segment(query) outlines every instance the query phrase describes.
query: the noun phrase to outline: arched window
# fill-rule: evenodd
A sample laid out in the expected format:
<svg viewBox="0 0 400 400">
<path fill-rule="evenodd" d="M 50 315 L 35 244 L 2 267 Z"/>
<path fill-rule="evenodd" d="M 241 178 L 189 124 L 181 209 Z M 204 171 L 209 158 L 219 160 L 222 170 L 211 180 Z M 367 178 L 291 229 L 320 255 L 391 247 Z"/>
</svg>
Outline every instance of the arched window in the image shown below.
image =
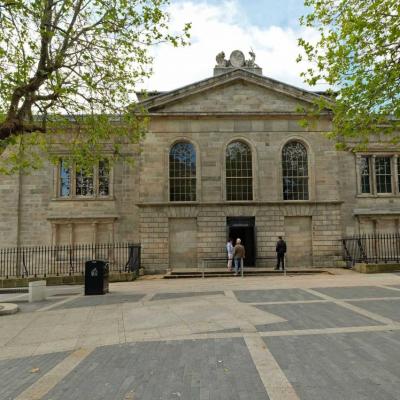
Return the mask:
<svg viewBox="0 0 400 400">
<path fill-rule="evenodd" d="M 308 166 L 307 151 L 305 147 L 301 142 L 293 141 L 285 145 L 282 151 L 283 188 L 283 200 L 309 200 L 308 183 Z"/>
<path fill-rule="evenodd" d="M 169 175 L 170 197 L 170 201 L 196 201 L 196 154 L 193 144 L 186 142 L 179 142 L 172 146 L 169 156 Z"/>
<path fill-rule="evenodd" d="M 253 200 L 252 164 L 252 156 L 250 147 L 246 144 L 240 141 L 236 141 L 228 144 L 226 151 L 226 192 L 227 200 Z"/>
</svg>

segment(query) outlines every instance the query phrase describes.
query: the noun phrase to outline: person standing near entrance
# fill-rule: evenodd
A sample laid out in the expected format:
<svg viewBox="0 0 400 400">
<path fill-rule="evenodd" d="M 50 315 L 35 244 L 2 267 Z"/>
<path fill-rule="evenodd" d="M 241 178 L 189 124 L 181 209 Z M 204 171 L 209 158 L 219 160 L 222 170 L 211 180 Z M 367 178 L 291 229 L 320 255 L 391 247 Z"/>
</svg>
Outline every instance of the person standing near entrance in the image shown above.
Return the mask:
<svg viewBox="0 0 400 400">
<path fill-rule="evenodd" d="M 286 269 L 285 268 L 284 262 L 285 254 L 287 250 L 286 242 L 283 240 L 282 236 L 278 236 L 278 240 L 276 244 L 277 261 L 277 265 L 275 269 L 275 270 L 279 270 L 280 268 L 280 264 L 282 264 L 282 270 Z"/>
<path fill-rule="evenodd" d="M 231 237 L 229 239 L 226 245 L 226 248 L 228 256 L 228 261 L 227 266 L 229 272 L 230 270 L 231 272 L 232 268 L 233 252 L 234 250 Z"/>
<path fill-rule="evenodd" d="M 243 260 L 245 257 L 245 249 L 241 243 L 241 239 L 238 238 L 236 241 L 236 244 L 233 251 L 233 260 L 234 258 L 235 271 L 234 276 L 238 275 L 239 272 L 243 270 Z"/>
</svg>

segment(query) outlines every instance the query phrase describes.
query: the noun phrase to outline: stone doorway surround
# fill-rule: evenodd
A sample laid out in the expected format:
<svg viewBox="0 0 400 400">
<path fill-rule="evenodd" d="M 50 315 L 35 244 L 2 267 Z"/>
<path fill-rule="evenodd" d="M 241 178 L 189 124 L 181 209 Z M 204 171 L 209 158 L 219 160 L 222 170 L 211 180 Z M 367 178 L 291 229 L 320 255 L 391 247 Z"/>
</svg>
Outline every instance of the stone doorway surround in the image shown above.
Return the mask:
<svg viewBox="0 0 400 400">
<path fill-rule="evenodd" d="M 256 247 L 256 236 L 255 217 L 227 217 L 227 227 L 228 235 L 233 241 L 234 246 L 237 238 L 240 238 L 243 246 L 245 247 L 246 255 L 244 262 L 245 266 L 256 266 L 256 260 L 255 260 L 257 252 Z"/>
</svg>

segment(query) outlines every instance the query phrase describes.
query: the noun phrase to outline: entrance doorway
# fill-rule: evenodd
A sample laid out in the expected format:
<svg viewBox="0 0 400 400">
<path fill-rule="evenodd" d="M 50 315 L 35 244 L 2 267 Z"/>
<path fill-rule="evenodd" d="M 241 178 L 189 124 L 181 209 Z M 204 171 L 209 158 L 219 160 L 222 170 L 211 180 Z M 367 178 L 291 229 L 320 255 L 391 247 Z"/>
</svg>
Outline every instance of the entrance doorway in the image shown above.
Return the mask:
<svg viewBox="0 0 400 400">
<path fill-rule="evenodd" d="M 235 245 L 237 237 L 241 239 L 241 243 L 245 248 L 246 255 L 244 261 L 244 266 L 255 266 L 255 257 L 256 253 L 255 248 L 255 217 L 227 217 L 227 229 L 228 237 L 233 240 L 233 245 Z"/>
</svg>

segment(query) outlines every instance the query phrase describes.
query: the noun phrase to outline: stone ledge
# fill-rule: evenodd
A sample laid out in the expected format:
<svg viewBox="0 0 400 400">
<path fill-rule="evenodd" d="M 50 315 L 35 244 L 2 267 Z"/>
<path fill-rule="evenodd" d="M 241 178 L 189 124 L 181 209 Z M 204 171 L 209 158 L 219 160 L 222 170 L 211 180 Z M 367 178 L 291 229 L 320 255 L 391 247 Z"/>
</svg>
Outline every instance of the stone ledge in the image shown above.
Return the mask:
<svg viewBox="0 0 400 400">
<path fill-rule="evenodd" d="M 396 263 L 390 264 L 374 264 L 360 263 L 356 263 L 354 267 L 353 268 L 354 271 L 361 273 L 369 274 L 374 273 L 393 272 L 400 271 L 400 264 Z"/>
<path fill-rule="evenodd" d="M 16 278 L 0 279 L 0 288 L 12 288 L 27 287 L 30 282 L 40 281 L 45 280 L 48 286 L 65 285 L 84 285 L 84 275 L 72 275 L 70 276 L 53 276 L 30 278 Z M 135 273 L 120 273 L 116 272 L 109 275 L 109 282 L 119 282 L 132 281 L 137 278 Z"/>
</svg>

